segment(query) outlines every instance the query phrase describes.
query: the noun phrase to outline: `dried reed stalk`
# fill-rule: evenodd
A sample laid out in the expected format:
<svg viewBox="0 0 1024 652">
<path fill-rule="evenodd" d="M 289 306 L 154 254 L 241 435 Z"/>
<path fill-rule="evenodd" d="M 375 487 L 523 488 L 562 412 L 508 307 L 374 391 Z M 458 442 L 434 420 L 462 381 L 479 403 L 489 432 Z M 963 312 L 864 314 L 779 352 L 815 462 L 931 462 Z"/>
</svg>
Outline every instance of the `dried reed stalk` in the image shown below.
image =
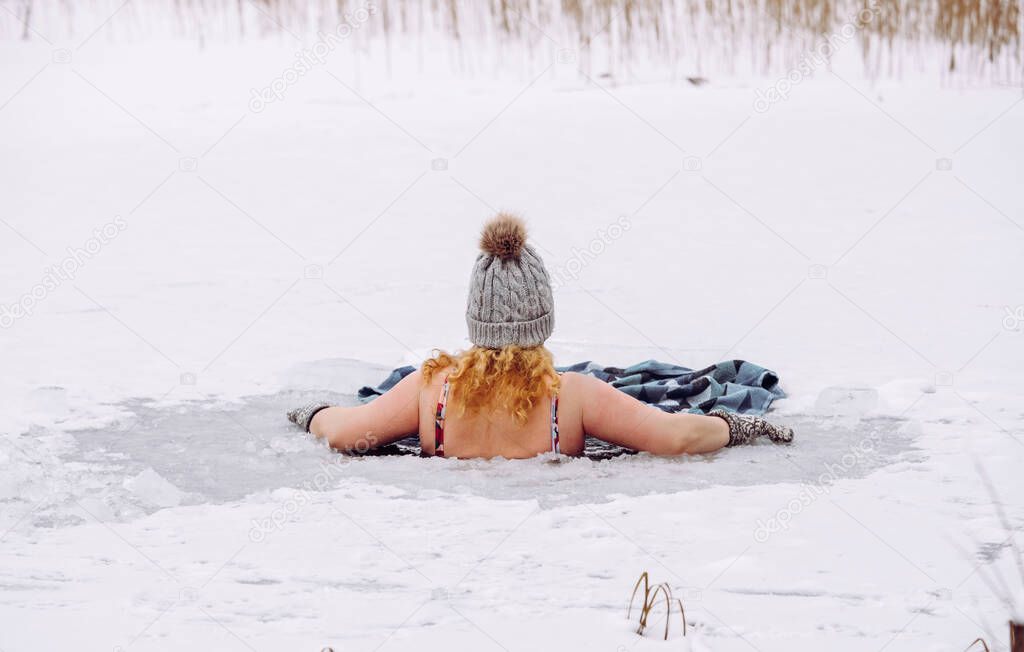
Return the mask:
<svg viewBox="0 0 1024 652">
<path fill-rule="evenodd" d="M 672 609 L 673 603 L 677 606 L 682 620 L 683 636 L 687 635 L 687 625 L 684 606 L 682 600 L 673 596 L 671 588 L 667 583 L 661 583 L 651 587 L 648 572 L 644 571 L 640 576 L 634 586 L 627 611 L 627 619 L 630 618 L 637 594 L 642 584 L 644 590 L 642 598 L 637 634 L 642 636 L 647 627 L 650 615 L 657 603 L 660 595 L 666 607 L 665 619 L 664 640 L 668 639 Z"/>
</svg>

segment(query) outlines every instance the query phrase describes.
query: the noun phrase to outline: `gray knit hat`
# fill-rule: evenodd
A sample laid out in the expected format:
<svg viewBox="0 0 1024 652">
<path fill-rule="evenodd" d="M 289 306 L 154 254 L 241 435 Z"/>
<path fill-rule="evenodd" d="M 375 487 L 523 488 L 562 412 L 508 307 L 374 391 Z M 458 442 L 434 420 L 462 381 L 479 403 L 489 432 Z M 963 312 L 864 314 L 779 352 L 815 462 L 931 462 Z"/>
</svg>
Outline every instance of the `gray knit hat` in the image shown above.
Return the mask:
<svg viewBox="0 0 1024 652">
<path fill-rule="evenodd" d="M 550 336 L 554 324 L 552 291 L 549 276 L 540 257 L 532 247 L 526 244 L 526 229 L 522 220 L 514 215 L 500 213 L 485 225 L 480 238 L 481 253 L 477 256 L 471 277 L 466 316 L 470 340 L 474 345 L 487 348 L 498 348 L 514 345 L 525 347 L 539 346 Z"/>
</svg>

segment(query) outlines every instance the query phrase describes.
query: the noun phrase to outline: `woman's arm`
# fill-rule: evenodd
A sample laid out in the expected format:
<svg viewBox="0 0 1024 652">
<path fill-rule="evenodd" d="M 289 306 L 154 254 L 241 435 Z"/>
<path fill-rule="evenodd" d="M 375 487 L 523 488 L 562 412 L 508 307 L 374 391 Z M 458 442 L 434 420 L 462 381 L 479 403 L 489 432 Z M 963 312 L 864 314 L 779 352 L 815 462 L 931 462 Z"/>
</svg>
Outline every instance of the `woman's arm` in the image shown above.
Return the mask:
<svg viewBox="0 0 1024 652">
<path fill-rule="evenodd" d="M 722 418 L 686 413 L 667 413 L 637 400 L 597 378 L 580 375 L 582 421 L 584 433 L 626 448 L 661 455 L 696 454 L 717 451 L 729 442 L 729 426 Z"/>
<path fill-rule="evenodd" d="M 394 387 L 368 404 L 351 407 L 329 407 L 317 412 L 310 424 L 310 432 L 317 437 L 324 437 L 332 448 L 347 452 L 355 451 L 360 452 L 388 444 L 418 432 L 419 404 L 419 393 L 421 385 L 421 372 L 417 370 L 404 378 Z"/>
</svg>

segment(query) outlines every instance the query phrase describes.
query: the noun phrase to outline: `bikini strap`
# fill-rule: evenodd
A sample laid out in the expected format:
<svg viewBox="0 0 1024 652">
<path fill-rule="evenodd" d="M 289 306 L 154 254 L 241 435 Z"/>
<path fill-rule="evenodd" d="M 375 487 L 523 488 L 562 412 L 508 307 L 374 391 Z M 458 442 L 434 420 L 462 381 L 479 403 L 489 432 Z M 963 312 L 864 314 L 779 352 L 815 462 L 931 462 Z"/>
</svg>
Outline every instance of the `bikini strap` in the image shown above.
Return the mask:
<svg viewBox="0 0 1024 652">
<path fill-rule="evenodd" d="M 551 400 L 551 422 L 550 426 L 551 432 L 551 437 L 552 453 L 560 454 L 559 442 L 558 419 L 557 415 L 558 405 L 558 394 L 553 394 Z"/>
<path fill-rule="evenodd" d="M 444 457 L 444 432 L 446 413 L 446 406 L 449 390 L 448 376 L 446 375 L 440 391 L 440 395 L 437 404 L 435 415 L 435 444 L 434 455 L 440 457 Z"/>
<path fill-rule="evenodd" d="M 551 419 L 550 428 L 552 451 L 557 454 L 560 454 L 559 440 L 558 423 L 557 410 L 558 412 L 558 395 L 557 392 L 552 394 L 551 401 Z M 558 376 L 562 376 L 562 372 L 558 372 Z"/>
</svg>

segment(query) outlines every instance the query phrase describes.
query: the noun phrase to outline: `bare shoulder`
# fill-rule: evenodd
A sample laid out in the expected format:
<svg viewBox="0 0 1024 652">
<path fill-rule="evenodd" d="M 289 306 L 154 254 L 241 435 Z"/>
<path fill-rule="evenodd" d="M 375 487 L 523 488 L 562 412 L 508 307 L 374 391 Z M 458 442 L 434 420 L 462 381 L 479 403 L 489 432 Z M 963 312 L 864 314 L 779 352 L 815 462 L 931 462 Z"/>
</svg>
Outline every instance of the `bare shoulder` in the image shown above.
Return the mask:
<svg viewBox="0 0 1024 652">
<path fill-rule="evenodd" d="M 593 409 L 593 405 L 607 399 L 606 392 L 615 391 L 608 384 L 593 376 L 572 372 L 566 372 L 561 375 L 560 399 L 565 407 L 574 413 L 582 415 L 583 411 Z"/>
<path fill-rule="evenodd" d="M 576 396 L 583 397 L 598 392 L 602 392 L 610 387 L 607 383 L 593 376 L 576 372 L 566 372 L 561 375 L 561 386 L 563 392 L 567 391 Z"/>
<path fill-rule="evenodd" d="M 560 381 L 563 388 L 569 387 L 576 389 L 586 382 L 588 376 L 575 372 L 564 372 L 560 374 Z"/>
<path fill-rule="evenodd" d="M 610 420 L 622 415 L 629 415 L 640 408 L 649 409 L 649 406 L 642 403 L 602 379 L 590 375 L 575 373 L 565 373 L 563 377 L 565 391 L 574 410 L 577 410 L 583 420 Z"/>
<path fill-rule="evenodd" d="M 427 393 L 436 392 L 440 387 L 443 381 L 444 373 L 434 373 L 428 380 L 424 375 L 422 369 L 418 369 L 408 376 L 416 376 L 416 383 L 421 393 Z"/>
<path fill-rule="evenodd" d="M 436 401 L 442 386 L 446 378 L 451 370 L 435 370 L 428 380 L 423 375 L 422 369 L 419 369 L 409 376 L 415 375 L 418 386 L 422 395 L 430 401 Z"/>
</svg>

